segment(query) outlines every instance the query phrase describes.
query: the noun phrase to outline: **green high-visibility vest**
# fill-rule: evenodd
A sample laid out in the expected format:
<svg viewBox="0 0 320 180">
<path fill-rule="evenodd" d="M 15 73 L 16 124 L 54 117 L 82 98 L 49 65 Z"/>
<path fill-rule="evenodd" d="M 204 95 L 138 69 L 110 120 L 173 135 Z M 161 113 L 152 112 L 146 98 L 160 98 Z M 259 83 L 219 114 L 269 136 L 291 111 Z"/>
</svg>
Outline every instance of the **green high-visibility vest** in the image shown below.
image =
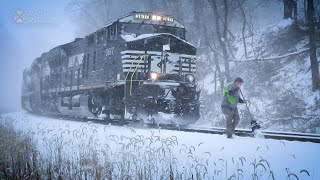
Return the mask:
<svg viewBox="0 0 320 180">
<path fill-rule="evenodd" d="M 223 90 L 223 94 L 224 96 L 227 95 L 228 100 L 231 105 L 234 105 L 235 103 L 235 96 L 231 95 L 229 95 L 228 90 L 228 86 L 232 84 L 233 82 L 226 84 Z"/>
</svg>

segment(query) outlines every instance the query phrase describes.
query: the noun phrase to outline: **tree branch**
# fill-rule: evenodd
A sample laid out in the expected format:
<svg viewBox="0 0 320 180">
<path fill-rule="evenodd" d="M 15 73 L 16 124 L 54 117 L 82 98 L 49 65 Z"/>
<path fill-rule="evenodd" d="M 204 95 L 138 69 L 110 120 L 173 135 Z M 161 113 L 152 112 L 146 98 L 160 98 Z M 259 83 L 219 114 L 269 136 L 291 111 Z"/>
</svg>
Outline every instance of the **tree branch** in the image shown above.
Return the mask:
<svg viewBox="0 0 320 180">
<path fill-rule="evenodd" d="M 263 58 L 259 58 L 243 59 L 244 60 L 232 59 L 231 61 L 243 62 L 250 61 L 262 61 L 275 60 L 284 58 L 289 57 L 295 55 L 301 54 L 306 52 L 310 49 L 308 48 L 304 48 L 306 49 L 303 49 L 299 51 L 283 55 L 279 56 L 271 57 Z"/>
</svg>

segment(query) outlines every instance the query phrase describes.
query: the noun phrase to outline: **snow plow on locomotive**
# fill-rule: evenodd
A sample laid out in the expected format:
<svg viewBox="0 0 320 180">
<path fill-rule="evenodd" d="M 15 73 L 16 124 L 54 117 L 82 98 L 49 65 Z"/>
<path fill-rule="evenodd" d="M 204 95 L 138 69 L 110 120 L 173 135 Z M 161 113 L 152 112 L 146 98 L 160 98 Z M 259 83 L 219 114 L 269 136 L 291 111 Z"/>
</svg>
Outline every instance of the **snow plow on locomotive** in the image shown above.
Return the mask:
<svg viewBox="0 0 320 180">
<path fill-rule="evenodd" d="M 133 12 L 88 35 L 84 38 L 77 38 L 73 42 L 56 47 L 43 54 L 32 63 L 31 67 L 24 70 L 21 103 L 23 108 L 30 112 L 45 114 L 98 118 L 104 120 L 144 121 L 144 123 L 189 124 L 199 119 L 199 96 L 200 92 L 197 88 L 195 76 L 196 70 L 196 48 L 185 40 L 185 29 L 183 25 L 170 16 L 156 15 L 149 13 Z"/>
</svg>

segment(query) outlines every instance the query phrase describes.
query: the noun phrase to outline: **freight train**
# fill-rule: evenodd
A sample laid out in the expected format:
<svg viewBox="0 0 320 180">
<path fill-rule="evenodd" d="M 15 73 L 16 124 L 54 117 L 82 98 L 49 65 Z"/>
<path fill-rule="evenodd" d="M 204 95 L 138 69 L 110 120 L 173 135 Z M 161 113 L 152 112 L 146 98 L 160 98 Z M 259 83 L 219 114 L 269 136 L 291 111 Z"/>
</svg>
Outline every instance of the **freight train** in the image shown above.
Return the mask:
<svg viewBox="0 0 320 180">
<path fill-rule="evenodd" d="M 45 115 L 58 115 L 98 119 L 108 121 L 139 121 L 144 123 L 189 124 L 196 121 L 199 117 L 199 111 L 200 103 L 199 99 L 200 91 L 196 83 L 196 47 L 186 41 L 186 33 L 185 26 L 171 16 L 142 12 L 133 12 L 112 22 L 108 25 L 82 38 L 77 38 L 72 42 L 58 46 L 43 54 L 32 62 L 31 67 L 26 68 L 23 72 L 23 77 L 21 103 L 23 109 L 33 113 Z"/>
</svg>

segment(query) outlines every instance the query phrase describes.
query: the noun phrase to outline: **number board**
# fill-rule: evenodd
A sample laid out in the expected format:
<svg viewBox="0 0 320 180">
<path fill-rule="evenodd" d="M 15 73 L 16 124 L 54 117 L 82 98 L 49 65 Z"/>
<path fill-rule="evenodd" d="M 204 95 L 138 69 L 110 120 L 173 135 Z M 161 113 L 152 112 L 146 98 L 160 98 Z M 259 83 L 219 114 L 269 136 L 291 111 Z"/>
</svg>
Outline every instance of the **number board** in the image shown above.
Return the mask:
<svg viewBox="0 0 320 180">
<path fill-rule="evenodd" d="M 135 15 L 134 13 L 134 17 L 135 19 L 146 20 L 159 21 L 168 22 L 174 22 L 174 18 L 169 16 L 165 16 L 152 14 L 142 13 L 136 13 Z"/>
</svg>

